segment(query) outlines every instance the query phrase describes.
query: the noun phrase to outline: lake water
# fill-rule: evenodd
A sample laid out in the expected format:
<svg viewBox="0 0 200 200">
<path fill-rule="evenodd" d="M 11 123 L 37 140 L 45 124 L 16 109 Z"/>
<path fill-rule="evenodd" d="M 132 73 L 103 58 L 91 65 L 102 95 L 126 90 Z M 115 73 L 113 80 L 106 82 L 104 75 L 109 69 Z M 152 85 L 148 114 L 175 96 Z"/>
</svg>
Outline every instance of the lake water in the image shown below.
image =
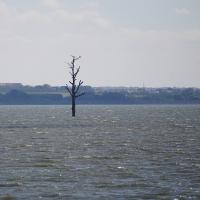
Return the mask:
<svg viewBox="0 0 200 200">
<path fill-rule="evenodd" d="M 149 106 L 77 106 L 77 118 L 71 118 L 70 106 L 0 106 L 0 200 L 7 200 L 17 199 L 22 200 L 37 200 L 41 199 L 48 200 L 71 199 L 100 200 L 131 199 L 141 200 L 145 199 L 152 200 L 200 200 L 200 106 Z"/>
</svg>

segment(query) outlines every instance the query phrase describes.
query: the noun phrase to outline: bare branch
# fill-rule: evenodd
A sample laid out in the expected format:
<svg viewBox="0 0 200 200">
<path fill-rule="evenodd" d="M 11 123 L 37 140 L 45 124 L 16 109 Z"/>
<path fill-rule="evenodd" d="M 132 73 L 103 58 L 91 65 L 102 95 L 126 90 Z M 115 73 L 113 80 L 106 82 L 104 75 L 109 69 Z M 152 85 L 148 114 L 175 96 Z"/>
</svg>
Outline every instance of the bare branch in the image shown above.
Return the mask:
<svg viewBox="0 0 200 200">
<path fill-rule="evenodd" d="M 83 83 L 84 82 L 80 80 L 76 90 L 75 93 L 76 95 L 78 92 L 80 87 Z"/>
<path fill-rule="evenodd" d="M 74 77 L 76 77 L 80 70 L 80 66 L 79 66 L 74 74 Z"/>
<path fill-rule="evenodd" d="M 73 59 L 75 61 L 81 58 L 81 56 L 76 57 L 72 55 L 71 56 Z"/>
<path fill-rule="evenodd" d="M 71 63 L 67 63 L 67 65 L 71 68 L 72 67 Z"/>
<path fill-rule="evenodd" d="M 71 96 L 72 96 L 72 93 L 68 85 L 66 83 L 66 87 L 65 87 Z"/>
<path fill-rule="evenodd" d="M 70 81 L 68 82 L 72 85 L 74 84 Z"/>
<path fill-rule="evenodd" d="M 73 76 L 72 72 L 69 72 L 70 75 Z"/>
</svg>

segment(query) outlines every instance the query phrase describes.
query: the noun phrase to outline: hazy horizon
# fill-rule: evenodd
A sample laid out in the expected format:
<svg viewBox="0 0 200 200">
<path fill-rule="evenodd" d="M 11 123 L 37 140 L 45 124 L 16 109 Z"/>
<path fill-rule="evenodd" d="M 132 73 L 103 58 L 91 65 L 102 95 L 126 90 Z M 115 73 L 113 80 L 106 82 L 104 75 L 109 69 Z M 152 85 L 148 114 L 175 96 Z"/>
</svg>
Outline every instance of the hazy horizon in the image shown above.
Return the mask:
<svg viewBox="0 0 200 200">
<path fill-rule="evenodd" d="M 87 87 L 102 88 L 135 88 L 133 87 L 140 88 L 195 88 L 200 89 L 200 87 L 186 87 L 182 86 L 184 87 L 178 86 L 180 87 L 174 86 L 162 86 L 156 87 L 144 85 L 138 86 L 126 86 L 120 85 L 116 86 L 108 85 L 100 86 L 102 85 L 90 85 L 86 84 L 84 85 L 83 83 L 82 87 L 89 86 Z M 59 87 L 66 86 L 66 84 L 60 85 L 46 83 L 34 84 L 29 84 L 17 82 L 14 83 L 14 82 L 1 83 L 0 81 L 0 86 L 2 86 L 2 84 L 22 84 L 24 86 L 28 86 L 33 87 L 40 86 L 49 85 L 51 87 Z"/>
<path fill-rule="evenodd" d="M 144 87 L 187 87 L 200 87 L 200 81 L 199 77 L 200 71 L 200 0 L 194 0 L 122 0 L 77 0 L 73 1 L 69 0 L 38 0 L 30 1 L 22 0 L 18 1 L 10 0 L 0 0 L 0 82 L 19 82 L 25 85 L 40 85 L 45 83 L 59 86 L 64 85 L 70 78 L 65 62 L 70 62 L 71 58 L 70 55 L 83 56 L 77 64 L 81 66 L 79 77 L 83 80 L 85 85 L 90 85 L 96 87 Z"/>
</svg>

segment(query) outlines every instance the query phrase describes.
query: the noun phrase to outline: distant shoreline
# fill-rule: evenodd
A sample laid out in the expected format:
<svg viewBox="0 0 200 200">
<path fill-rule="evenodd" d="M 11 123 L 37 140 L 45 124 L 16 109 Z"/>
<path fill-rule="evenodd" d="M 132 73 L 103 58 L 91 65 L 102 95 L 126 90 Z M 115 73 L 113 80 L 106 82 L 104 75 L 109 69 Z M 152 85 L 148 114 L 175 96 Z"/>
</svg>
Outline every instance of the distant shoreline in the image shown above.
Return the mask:
<svg viewBox="0 0 200 200">
<path fill-rule="evenodd" d="M 82 105 L 154 105 L 175 105 L 173 104 L 181 105 L 185 105 L 200 104 L 200 89 L 196 88 L 142 88 L 132 87 L 128 88 L 124 87 L 99 87 L 83 86 L 80 91 L 86 94 L 77 100 L 77 104 Z M 36 87 L 29 86 L 25 86 L 21 84 L 7 85 L 0 85 L 0 105 L 71 105 L 71 100 L 64 86 L 58 87 L 52 87 L 48 85 L 34 86 Z"/>
</svg>

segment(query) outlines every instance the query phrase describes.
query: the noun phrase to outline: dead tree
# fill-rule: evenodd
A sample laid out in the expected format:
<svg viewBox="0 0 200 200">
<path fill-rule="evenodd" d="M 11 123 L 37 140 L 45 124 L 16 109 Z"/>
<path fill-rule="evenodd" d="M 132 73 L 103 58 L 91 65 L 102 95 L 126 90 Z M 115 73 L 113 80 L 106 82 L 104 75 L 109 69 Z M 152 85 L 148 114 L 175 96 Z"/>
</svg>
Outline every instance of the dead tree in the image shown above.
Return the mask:
<svg viewBox="0 0 200 200">
<path fill-rule="evenodd" d="M 70 72 L 69 72 L 71 76 L 72 80 L 70 81 L 69 82 L 71 86 L 68 86 L 68 84 L 66 84 L 66 88 L 71 97 L 72 103 L 72 117 L 75 117 L 76 109 L 76 98 L 80 97 L 80 96 L 84 95 L 84 92 L 80 93 L 79 91 L 80 87 L 83 83 L 83 81 L 79 80 L 78 84 L 76 84 L 77 78 L 77 76 L 80 70 L 80 66 L 77 68 L 76 69 L 75 62 L 81 58 L 80 56 L 78 57 L 72 56 L 72 60 L 71 63 L 68 63 L 70 70 Z"/>
</svg>

